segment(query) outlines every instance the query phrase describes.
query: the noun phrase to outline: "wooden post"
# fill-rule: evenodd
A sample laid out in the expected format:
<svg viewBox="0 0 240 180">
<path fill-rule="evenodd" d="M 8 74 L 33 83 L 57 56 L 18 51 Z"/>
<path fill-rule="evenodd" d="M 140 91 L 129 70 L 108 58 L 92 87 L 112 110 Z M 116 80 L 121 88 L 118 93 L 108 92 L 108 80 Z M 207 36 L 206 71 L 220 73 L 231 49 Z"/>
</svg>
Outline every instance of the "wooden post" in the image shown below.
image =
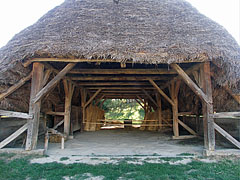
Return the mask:
<svg viewBox="0 0 240 180">
<path fill-rule="evenodd" d="M 171 94 L 171 98 L 173 102 L 172 108 L 173 116 L 173 127 L 174 137 L 178 137 L 179 135 L 179 131 L 178 114 L 178 95 L 180 84 L 182 82 L 178 81 L 176 83 L 174 82 L 171 83 L 170 94 Z"/>
<path fill-rule="evenodd" d="M 201 68 L 200 71 L 200 78 L 202 87 L 209 101 L 209 103 L 206 103 L 203 99 L 202 102 L 203 119 L 204 137 L 204 146 L 206 151 L 214 151 L 215 149 L 215 137 L 214 124 L 213 113 L 212 94 L 211 78 L 210 71 L 210 64 L 209 62 L 205 62 Z"/>
<path fill-rule="evenodd" d="M 158 106 L 158 114 L 159 128 L 161 130 L 163 126 L 161 125 L 163 125 L 162 120 L 162 110 L 161 97 L 159 93 L 156 93 L 157 102 Z"/>
<path fill-rule="evenodd" d="M 33 116 L 33 118 L 28 120 L 28 127 L 26 145 L 26 150 L 31 150 L 36 149 L 38 137 L 38 131 L 39 125 L 40 113 L 41 101 L 34 103 L 33 100 L 38 92 L 42 89 L 43 83 L 42 85 L 44 74 L 44 65 L 40 63 L 36 62 L 33 65 L 32 75 L 31 90 L 30 98 L 29 111 L 29 115 Z"/>
<path fill-rule="evenodd" d="M 84 107 L 86 100 L 86 93 L 85 89 L 81 88 L 80 90 L 81 94 L 81 103 L 82 115 L 81 128 L 81 132 L 83 132 L 84 128 L 84 124 L 85 118 L 86 114 L 85 116 L 86 111 L 85 110 L 85 105 Z"/>
<path fill-rule="evenodd" d="M 65 95 L 65 106 L 64 123 L 64 132 L 66 135 L 68 137 L 70 133 L 70 122 L 71 116 L 70 118 L 71 110 L 72 98 L 74 90 L 74 86 L 72 85 L 71 81 L 67 81 L 66 79 L 63 80 Z"/>
</svg>

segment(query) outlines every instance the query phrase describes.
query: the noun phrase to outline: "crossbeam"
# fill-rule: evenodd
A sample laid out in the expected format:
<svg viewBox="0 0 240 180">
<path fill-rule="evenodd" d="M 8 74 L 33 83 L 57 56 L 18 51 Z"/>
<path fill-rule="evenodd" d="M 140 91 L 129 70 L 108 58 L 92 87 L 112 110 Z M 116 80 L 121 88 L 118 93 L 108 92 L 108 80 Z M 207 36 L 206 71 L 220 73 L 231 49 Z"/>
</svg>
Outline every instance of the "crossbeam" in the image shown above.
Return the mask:
<svg viewBox="0 0 240 180">
<path fill-rule="evenodd" d="M 26 131 L 28 127 L 28 123 L 27 123 L 24 125 L 19 129 L 7 138 L 0 143 L 0 149 L 4 147 L 15 139 L 25 131 Z"/>
<path fill-rule="evenodd" d="M 31 73 L 26 77 L 22 78 L 19 82 L 10 87 L 7 91 L 1 94 L 0 95 L 0 101 L 14 92 L 18 89 L 28 81 L 31 79 L 32 75 L 32 73 Z"/>
<path fill-rule="evenodd" d="M 34 104 L 35 103 L 42 99 L 50 90 L 54 88 L 57 83 L 76 65 L 76 63 L 69 63 L 65 68 L 56 75 L 45 87 L 41 89 L 42 90 L 38 92 L 33 100 Z"/>
<path fill-rule="evenodd" d="M 0 110 L 0 116 L 12 117 L 16 118 L 27 119 L 31 119 L 32 117 L 32 116 L 26 113 L 17 112 L 11 111 Z"/>
<path fill-rule="evenodd" d="M 151 79 L 149 79 L 149 81 L 158 91 L 172 106 L 174 106 L 174 102 L 163 92 L 155 82 Z"/>
<path fill-rule="evenodd" d="M 238 141 L 234 138 L 228 133 L 215 123 L 214 122 L 214 126 L 215 130 L 216 130 L 228 140 L 233 144 L 240 149 L 240 142 Z"/>
<path fill-rule="evenodd" d="M 101 91 L 103 89 L 100 89 L 96 92 L 95 93 L 87 102 L 84 106 L 85 109 L 93 100 Z"/>
<path fill-rule="evenodd" d="M 174 69 L 175 69 L 177 73 L 181 76 L 183 80 L 193 91 L 198 97 L 206 103 L 209 104 L 213 103 L 211 102 L 210 102 L 208 98 L 205 94 L 191 79 L 183 70 L 181 67 L 176 64 L 171 64 L 170 66 Z"/>
<path fill-rule="evenodd" d="M 165 74 L 177 74 L 174 70 L 162 69 L 76 69 L 78 70 L 73 70 L 68 73 L 71 74 L 106 74 L 104 75 L 109 74 L 158 74 L 156 75 Z"/>
</svg>

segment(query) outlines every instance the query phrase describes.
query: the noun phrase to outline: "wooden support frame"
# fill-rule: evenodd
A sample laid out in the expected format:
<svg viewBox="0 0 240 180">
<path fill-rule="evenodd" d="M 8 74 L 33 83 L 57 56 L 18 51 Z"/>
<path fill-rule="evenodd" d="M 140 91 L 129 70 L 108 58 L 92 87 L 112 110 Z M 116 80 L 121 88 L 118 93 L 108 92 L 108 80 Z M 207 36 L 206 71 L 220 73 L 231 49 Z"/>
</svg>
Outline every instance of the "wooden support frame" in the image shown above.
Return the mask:
<svg viewBox="0 0 240 180">
<path fill-rule="evenodd" d="M 183 80 L 192 90 L 198 97 L 206 103 L 208 104 L 212 104 L 212 101 L 209 99 L 208 98 L 204 92 L 198 87 L 184 71 L 181 67 L 176 64 L 171 64 L 170 66 L 174 69 L 175 69 L 177 73 L 181 76 Z"/>
<path fill-rule="evenodd" d="M 31 119 L 32 117 L 32 116 L 26 113 L 17 112 L 11 111 L 0 110 L 0 116 L 12 117 L 16 118 L 27 119 Z"/>
<path fill-rule="evenodd" d="M 137 99 L 134 100 L 137 102 L 145 111 L 145 109 L 144 105 L 142 105 L 140 101 Z"/>
<path fill-rule="evenodd" d="M 174 103 L 166 94 L 165 94 L 155 82 L 151 79 L 149 79 L 149 81 L 158 91 L 173 107 Z"/>
<path fill-rule="evenodd" d="M 208 100 L 208 104 L 205 100 L 202 99 L 202 103 L 203 119 L 204 139 L 204 144 L 205 150 L 210 151 L 215 151 L 215 135 L 214 124 L 213 113 L 212 94 L 211 75 L 210 68 L 210 64 L 209 62 L 205 62 L 200 69 L 200 80 L 203 90 L 205 93 Z"/>
<path fill-rule="evenodd" d="M 57 83 L 76 65 L 76 63 L 69 63 L 66 67 L 55 76 L 45 87 L 41 89 L 42 90 L 38 92 L 33 100 L 34 104 L 35 103 L 42 99 L 50 90 L 54 88 Z"/>
<path fill-rule="evenodd" d="M 93 100 L 102 90 L 103 89 L 99 89 L 98 91 L 94 93 L 94 94 L 87 102 L 84 106 L 85 109 Z"/>
<path fill-rule="evenodd" d="M 28 127 L 28 123 L 25 124 L 19 129 L 7 138 L 0 143 L 0 149 L 1 149 L 7 145 L 15 139 L 25 131 L 26 131 Z"/>
<path fill-rule="evenodd" d="M 38 137 L 39 122 L 40 116 L 41 101 L 36 102 L 33 102 L 33 100 L 38 92 L 40 91 L 43 85 L 44 71 L 44 65 L 40 63 L 37 62 L 33 64 L 32 76 L 31 89 L 30 99 L 29 108 L 29 115 L 33 117 L 33 118 L 28 120 L 28 127 L 26 143 L 26 150 L 31 150 L 36 149 Z"/>
<path fill-rule="evenodd" d="M 170 92 L 171 98 L 173 102 L 172 108 L 173 116 L 173 127 L 174 137 L 178 137 L 179 135 L 179 127 L 178 122 L 179 124 L 178 115 L 178 95 L 181 81 L 177 80 L 179 81 L 173 82 L 172 81 L 170 88 Z"/>
<path fill-rule="evenodd" d="M 178 123 L 183 127 L 190 133 L 193 135 L 197 135 L 197 133 L 192 129 L 180 120 L 178 118 Z"/>
<path fill-rule="evenodd" d="M 71 83 L 72 82 L 65 79 L 63 80 L 65 95 L 65 105 L 64 122 L 64 132 L 67 137 L 70 135 L 70 131 L 71 117 L 70 118 L 71 114 L 71 110 L 72 98 L 74 91 L 74 85 Z"/>
<path fill-rule="evenodd" d="M 157 103 L 145 89 L 142 89 L 142 90 L 147 97 L 156 105 L 157 108 L 158 106 L 158 104 Z"/>
<path fill-rule="evenodd" d="M 228 133 L 218 125 L 215 123 L 214 122 L 214 126 L 215 130 L 216 130 L 228 140 L 233 144 L 240 149 L 240 142 L 238 141 L 234 138 Z"/>
<path fill-rule="evenodd" d="M 213 118 L 240 118 L 240 112 L 218 112 L 220 113 L 215 113 L 213 114 Z"/>
<path fill-rule="evenodd" d="M 161 131 L 163 123 L 162 110 L 161 95 L 158 93 L 156 93 L 156 97 L 158 106 L 158 121 L 160 128 Z"/>
<path fill-rule="evenodd" d="M 80 89 L 81 97 L 81 101 L 82 115 L 81 128 L 81 132 L 83 132 L 84 128 L 84 123 L 83 122 L 85 121 L 86 115 L 86 109 L 84 105 L 85 105 L 86 101 L 86 89 L 82 88 Z"/>
<path fill-rule="evenodd" d="M 5 92 L 1 94 L 0 95 L 0 101 L 8 96 L 14 92 L 22 86 L 28 81 L 30 80 L 32 76 L 32 71 L 28 76 L 23 78 L 17 83 L 12 86 Z"/>
</svg>

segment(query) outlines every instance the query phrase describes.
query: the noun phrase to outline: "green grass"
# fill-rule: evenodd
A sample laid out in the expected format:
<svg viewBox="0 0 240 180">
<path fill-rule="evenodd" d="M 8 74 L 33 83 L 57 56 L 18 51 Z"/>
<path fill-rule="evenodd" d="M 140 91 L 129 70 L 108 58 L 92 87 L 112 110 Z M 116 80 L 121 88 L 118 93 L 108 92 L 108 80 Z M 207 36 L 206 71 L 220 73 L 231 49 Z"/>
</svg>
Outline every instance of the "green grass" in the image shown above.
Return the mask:
<svg viewBox="0 0 240 180">
<path fill-rule="evenodd" d="M 64 157 L 60 158 L 60 161 L 64 161 L 70 159 L 67 157 Z"/>
<path fill-rule="evenodd" d="M 105 164 L 93 165 L 83 164 L 79 163 L 66 165 L 62 164 L 55 163 L 37 164 L 30 164 L 29 161 L 32 157 L 28 156 L 16 159 L 10 160 L 7 155 L 4 156 L 0 155 L 0 180 L 18 180 L 27 179 L 35 180 L 39 179 L 56 180 L 63 179 L 63 177 L 74 177 L 71 179 L 84 179 L 88 178 L 86 173 L 89 173 L 93 176 L 104 176 L 108 180 L 115 180 L 121 177 L 124 179 L 149 180 L 147 179 L 156 180 L 216 180 L 238 180 L 240 176 L 240 159 L 230 160 L 225 159 L 221 160 L 217 163 L 203 163 L 203 162 L 194 160 L 190 163 L 186 165 L 170 165 L 169 163 L 159 164 L 144 163 L 143 165 L 128 164 L 127 162 L 128 158 L 122 161 L 119 161 L 119 164 Z M 170 159 L 175 160 L 174 157 Z"/>
</svg>

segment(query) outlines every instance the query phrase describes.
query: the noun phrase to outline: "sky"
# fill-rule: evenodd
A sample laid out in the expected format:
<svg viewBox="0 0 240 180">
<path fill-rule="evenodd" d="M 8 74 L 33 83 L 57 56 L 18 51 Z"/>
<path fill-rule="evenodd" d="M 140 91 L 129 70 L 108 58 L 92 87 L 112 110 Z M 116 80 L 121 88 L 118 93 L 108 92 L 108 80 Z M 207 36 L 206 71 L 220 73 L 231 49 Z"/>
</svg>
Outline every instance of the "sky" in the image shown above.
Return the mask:
<svg viewBox="0 0 240 180">
<path fill-rule="evenodd" d="M 61 4 L 65 0 L 1 0 L 0 3 L 0 47 L 4 46 L 13 36 L 22 30 L 36 22 L 43 15 L 56 6 Z M 228 31 L 237 41 L 240 45 L 240 0 L 187 0 L 203 14 L 207 16 L 220 24 L 225 27 Z"/>
</svg>

